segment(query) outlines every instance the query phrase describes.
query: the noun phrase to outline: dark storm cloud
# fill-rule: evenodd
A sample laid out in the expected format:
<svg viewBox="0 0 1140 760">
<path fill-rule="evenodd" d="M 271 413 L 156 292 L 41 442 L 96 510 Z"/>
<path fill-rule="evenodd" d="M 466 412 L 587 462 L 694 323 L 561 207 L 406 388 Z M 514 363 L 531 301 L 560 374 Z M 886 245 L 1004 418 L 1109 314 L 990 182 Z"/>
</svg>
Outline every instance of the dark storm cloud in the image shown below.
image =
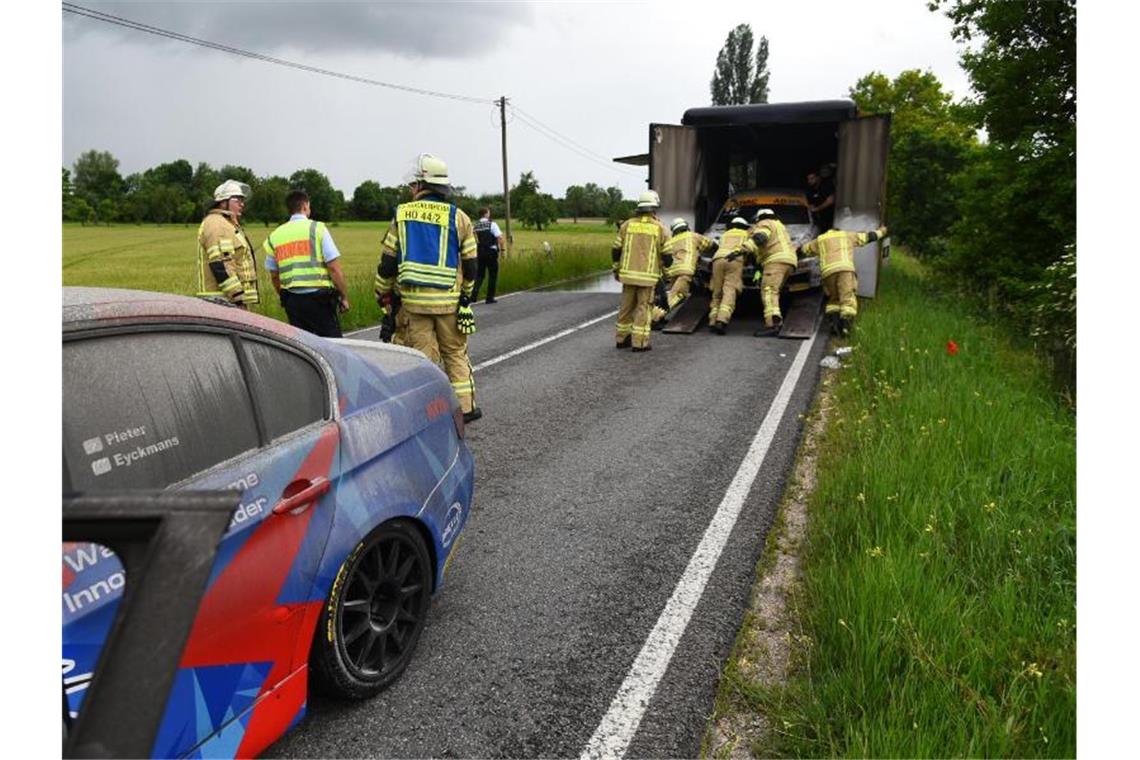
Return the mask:
<svg viewBox="0 0 1140 760">
<path fill-rule="evenodd" d="M 530 3 L 418 2 L 414 3 L 316 2 L 229 2 L 219 3 L 117 2 L 105 3 L 76 0 L 76 5 L 197 38 L 266 53 L 289 49 L 310 52 L 388 52 L 412 58 L 472 58 L 492 50 L 504 40 L 513 27 L 530 25 L 535 11 Z M 113 34 L 126 41 L 149 44 L 176 44 L 159 37 L 64 12 L 65 39 L 92 34 Z"/>
</svg>

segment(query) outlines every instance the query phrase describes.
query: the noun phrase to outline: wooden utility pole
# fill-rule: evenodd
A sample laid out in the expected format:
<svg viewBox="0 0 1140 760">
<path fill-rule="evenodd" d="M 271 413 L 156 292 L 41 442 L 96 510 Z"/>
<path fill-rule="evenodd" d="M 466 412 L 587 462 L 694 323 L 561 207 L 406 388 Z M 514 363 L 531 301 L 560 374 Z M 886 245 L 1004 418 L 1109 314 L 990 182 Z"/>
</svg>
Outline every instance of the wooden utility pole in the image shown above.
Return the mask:
<svg viewBox="0 0 1140 760">
<path fill-rule="evenodd" d="M 503 95 L 499 101 L 501 121 L 501 131 L 503 187 L 505 206 L 505 237 L 506 249 L 505 253 L 509 253 L 513 243 L 511 232 L 511 213 L 509 191 L 509 180 L 508 175 L 505 107 L 507 98 Z"/>
</svg>

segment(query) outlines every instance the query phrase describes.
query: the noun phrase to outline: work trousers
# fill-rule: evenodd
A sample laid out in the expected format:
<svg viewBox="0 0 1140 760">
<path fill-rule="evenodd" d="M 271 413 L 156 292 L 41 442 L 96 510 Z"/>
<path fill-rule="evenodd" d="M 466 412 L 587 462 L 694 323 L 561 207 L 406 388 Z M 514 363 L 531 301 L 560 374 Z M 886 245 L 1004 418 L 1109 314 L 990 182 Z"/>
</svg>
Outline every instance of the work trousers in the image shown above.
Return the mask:
<svg viewBox="0 0 1140 760">
<path fill-rule="evenodd" d="M 710 323 L 719 322 L 728 323 L 734 311 L 737 297 L 743 290 L 742 276 L 744 265 L 743 258 L 737 258 L 730 261 L 726 258 L 714 259 L 712 266 L 711 299 L 709 317 Z"/>
<path fill-rule="evenodd" d="M 470 363 L 467 347 L 467 336 L 458 331 L 456 313 L 434 314 L 420 314 L 401 309 L 407 319 L 407 338 L 409 346 L 422 352 L 432 361 L 442 366 L 460 402 L 463 412 L 470 412 L 475 408 L 473 370 Z"/>
<path fill-rule="evenodd" d="M 829 275 L 823 279 L 823 287 L 827 302 L 825 308 L 825 313 L 830 314 L 835 313 L 847 318 L 852 318 L 856 316 L 858 307 L 856 294 L 857 284 L 856 274 L 850 270 Z"/>
<path fill-rule="evenodd" d="M 631 345 L 637 349 L 649 345 L 651 331 L 651 310 L 654 291 L 654 286 L 638 286 L 623 284 L 621 301 L 617 318 L 616 340 L 619 344 L 632 335 Z"/>
<path fill-rule="evenodd" d="M 654 322 L 664 317 L 666 313 L 682 301 L 689 296 L 692 277 L 691 275 L 680 275 L 672 281 L 666 296 L 667 309 L 663 309 L 659 307 L 654 307 L 653 318 Z"/>
<path fill-rule="evenodd" d="M 495 296 L 499 263 L 499 251 L 486 252 L 480 251 L 477 255 L 477 272 L 473 287 L 472 301 L 478 301 L 479 293 L 485 274 L 487 278 L 487 302 L 495 301 Z"/>
<path fill-rule="evenodd" d="M 780 293 L 788 276 L 794 271 L 795 267 L 787 263 L 772 263 L 764 266 L 761 283 L 761 294 L 763 306 L 763 315 L 766 326 L 773 326 L 776 318 L 783 319 L 780 307 Z"/>
<path fill-rule="evenodd" d="M 391 343 L 395 345 L 406 346 L 410 346 L 408 335 L 408 313 L 406 309 L 400 308 L 396 313 L 394 319 L 394 325 L 395 329 L 392 336 Z"/>
<path fill-rule="evenodd" d="M 337 338 L 343 337 L 339 321 L 339 294 L 335 291 L 322 290 L 310 293 L 294 293 L 282 288 L 280 294 L 281 302 L 290 324 L 319 336 Z"/>
</svg>

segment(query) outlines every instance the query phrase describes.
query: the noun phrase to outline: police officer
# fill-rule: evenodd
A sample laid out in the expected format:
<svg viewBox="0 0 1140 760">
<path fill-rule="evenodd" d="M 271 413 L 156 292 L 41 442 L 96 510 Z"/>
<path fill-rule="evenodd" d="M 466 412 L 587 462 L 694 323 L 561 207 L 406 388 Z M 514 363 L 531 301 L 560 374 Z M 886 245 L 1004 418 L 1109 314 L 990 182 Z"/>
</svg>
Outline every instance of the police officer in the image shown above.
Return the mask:
<svg viewBox="0 0 1140 760">
<path fill-rule="evenodd" d="M 673 264 L 672 256 L 664 251 L 669 239 L 669 231 L 655 215 L 661 201 L 655 191 L 646 191 L 639 196 L 635 216 L 621 223 L 611 251 L 614 277 L 622 283 L 622 294 L 616 328 L 616 348 L 621 349 L 631 347 L 634 352 L 650 351 L 653 291 L 664 270 Z"/>
<path fill-rule="evenodd" d="M 240 219 L 251 190 L 247 184 L 228 179 L 215 189 L 213 205 L 201 223 L 198 232 L 198 296 L 223 300 L 244 309 L 259 302 L 256 265 L 250 242 L 240 225 Z"/>
<path fill-rule="evenodd" d="M 700 255 L 716 251 L 717 242 L 697 233 L 690 231 L 687 221 L 682 218 L 675 218 L 670 226 L 672 236 L 666 245 L 666 252 L 672 256 L 674 262 L 664 273 L 669 285 L 665 298 L 665 307 L 655 307 L 653 312 L 654 328 L 659 325 L 667 313 L 683 301 L 689 296 L 691 283 Z"/>
<path fill-rule="evenodd" d="M 873 231 L 859 232 L 831 229 L 803 246 L 801 252 L 806 255 L 815 255 L 819 257 L 824 290 L 827 301 L 825 308 L 825 316 L 832 334 L 844 337 L 848 336 L 857 311 L 857 282 L 854 261 L 854 252 L 856 248 L 882 238 L 886 235 L 888 229 L 884 226 Z"/>
<path fill-rule="evenodd" d="M 758 267 L 753 277 L 753 282 L 760 285 L 763 308 L 764 326 L 753 334 L 758 337 L 774 335 L 778 333 L 782 324 L 782 315 L 780 307 L 780 293 L 788 276 L 794 271 L 797 263 L 796 252 L 786 228 L 771 209 L 763 208 L 756 212 L 750 234 L 759 251 L 758 257 L 762 270 Z"/>
<path fill-rule="evenodd" d="M 324 337 L 342 337 L 338 314 L 350 309 L 344 275 L 339 260 L 340 255 L 327 228 L 324 223 L 309 219 L 311 212 L 310 198 L 304 190 L 293 190 L 286 196 L 286 205 L 291 214 L 289 221 L 275 229 L 263 244 L 265 264 L 291 325 Z"/>
<path fill-rule="evenodd" d="M 737 216 L 731 220 L 729 227 L 722 236 L 712 262 L 711 296 L 709 317 L 710 329 L 721 335 L 726 334 L 727 326 L 734 311 L 737 297 L 743 290 L 743 270 L 746 256 L 757 256 L 758 250 L 756 245 L 749 237 L 749 224 L 744 218 Z"/>
<path fill-rule="evenodd" d="M 480 210 L 480 218 L 473 224 L 477 240 L 477 255 L 478 267 L 474 285 L 472 300 L 477 302 L 484 275 L 488 275 L 487 284 L 487 297 L 485 303 L 491 304 L 496 302 L 495 296 L 500 252 L 504 247 L 503 235 L 497 224 L 490 219 L 491 209 L 483 206 Z"/>
<path fill-rule="evenodd" d="M 383 319 L 393 307 L 406 316 L 406 343 L 442 365 L 460 402 L 466 423 L 482 417 L 482 411 L 475 405 L 473 373 L 467 350 L 467 337 L 475 332 L 474 314 L 470 306 L 477 265 L 477 243 L 470 218 L 450 200 L 451 186 L 445 161 L 425 152 L 416 159 L 410 183 L 414 200 L 398 205 L 395 217 L 382 242 L 375 287 Z M 393 292 L 398 288 L 399 304 L 393 303 Z"/>
</svg>

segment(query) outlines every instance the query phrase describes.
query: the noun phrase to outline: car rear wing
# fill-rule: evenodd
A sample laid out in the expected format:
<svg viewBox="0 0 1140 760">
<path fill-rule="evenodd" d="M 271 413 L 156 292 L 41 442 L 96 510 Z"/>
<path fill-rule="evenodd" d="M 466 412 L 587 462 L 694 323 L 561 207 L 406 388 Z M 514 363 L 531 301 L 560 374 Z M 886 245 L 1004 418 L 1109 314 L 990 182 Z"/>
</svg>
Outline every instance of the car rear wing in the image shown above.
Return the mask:
<svg viewBox="0 0 1140 760">
<path fill-rule="evenodd" d="M 71 722 L 64 693 L 64 757 L 150 757 L 174 679 L 221 541 L 241 498 L 238 491 L 207 491 L 189 492 L 135 491 L 127 492 L 64 496 L 62 541 L 87 541 L 102 544 L 116 553 L 128 577 L 124 592 L 78 717 Z"/>
</svg>

